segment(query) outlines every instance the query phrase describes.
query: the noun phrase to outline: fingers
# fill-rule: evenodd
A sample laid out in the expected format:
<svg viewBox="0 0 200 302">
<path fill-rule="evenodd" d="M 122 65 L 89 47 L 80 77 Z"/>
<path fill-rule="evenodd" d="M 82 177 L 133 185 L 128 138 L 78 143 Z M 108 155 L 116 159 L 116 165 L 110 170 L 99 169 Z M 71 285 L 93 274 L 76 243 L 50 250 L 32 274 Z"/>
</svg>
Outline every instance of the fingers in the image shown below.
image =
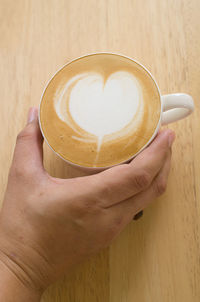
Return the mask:
<svg viewBox="0 0 200 302">
<path fill-rule="evenodd" d="M 170 169 L 171 159 L 171 152 L 169 149 L 167 156 L 167 157 L 163 166 L 159 173 L 152 183 L 150 187 L 146 190 L 136 195 L 135 196 L 120 203 L 111 207 L 110 208 L 114 215 L 118 217 L 124 217 L 124 222 L 125 224 L 129 222 L 133 219 L 134 215 L 136 214 L 145 208 L 154 200 L 159 196 L 165 192 Z"/>
<path fill-rule="evenodd" d="M 95 192 L 96 196 L 98 195 L 100 199 L 105 203 L 104 206 L 108 207 L 121 201 L 127 199 L 136 194 L 147 189 L 151 184 L 153 180 L 156 176 L 164 164 L 166 157 L 175 138 L 174 133 L 170 130 L 165 130 L 160 132 L 154 140 L 149 147 L 148 147 L 143 151 L 129 164 L 120 165 L 107 170 L 95 175 L 86 177 L 82 179 L 86 186 L 88 185 L 90 192 Z"/>
<path fill-rule="evenodd" d="M 37 108 L 30 108 L 26 127 L 21 131 L 17 137 L 16 145 L 14 153 L 13 162 L 11 169 L 27 170 L 31 171 L 32 169 L 43 170 L 43 139 L 40 130 L 38 120 L 38 112 Z"/>
</svg>

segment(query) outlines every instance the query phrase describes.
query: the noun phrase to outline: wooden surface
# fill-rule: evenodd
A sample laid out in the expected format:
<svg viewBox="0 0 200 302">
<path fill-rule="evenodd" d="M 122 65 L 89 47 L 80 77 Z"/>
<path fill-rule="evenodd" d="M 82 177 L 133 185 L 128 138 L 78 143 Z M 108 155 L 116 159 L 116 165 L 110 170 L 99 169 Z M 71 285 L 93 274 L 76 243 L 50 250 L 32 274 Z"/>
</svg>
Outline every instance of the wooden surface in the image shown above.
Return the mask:
<svg viewBox="0 0 200 302">
<path fill-rule="evenodd" d="M 145 211 L 144 217 L 140 221 L 131 223 L 108 249 L 79 266 L 47 290 L 42 300 L 44 302 L 134 302 L 195 302 L 200 301 L 200 137 L 200 107 L 199 103 L 200 93 L 200 0 L 194 0 L 61 0 L 0 0 L 0 133 L 0 196 L 2 200 L 6 185 L 8 170 L 11 162 L 16 134 L 24 126 L 29 105 L 38 105 L 42 91 L 49 78 L 64 64 L 76 57 L 87 53 L 99 51 L 109 51 L 118 52 L 133 57 L 142 63 L 153 73 L 163 93 L 178 92 L 186 92 L 193 95 L 196 105 L 195 112 L 191 117 L 169 126 L 176 131 L 176 140 L 173 150 L 172 168 L 167 193 Z M 50 173 L 59 177 L 74 177 L 81 174 L 66 165 L 45 146 L 45 166 Z"/>
</svg>

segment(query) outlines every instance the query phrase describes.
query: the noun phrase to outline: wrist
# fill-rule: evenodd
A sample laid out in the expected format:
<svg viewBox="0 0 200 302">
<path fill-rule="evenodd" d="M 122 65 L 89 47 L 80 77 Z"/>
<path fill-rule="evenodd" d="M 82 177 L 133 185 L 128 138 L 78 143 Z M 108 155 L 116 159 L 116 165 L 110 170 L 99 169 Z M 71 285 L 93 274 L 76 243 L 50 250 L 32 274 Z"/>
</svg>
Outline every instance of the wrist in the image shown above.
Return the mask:
<svg viewBox="0 0 200 302">
<path fill-rule="evenodd" d="M 1 270 L 6 269 L 6 273 L 13 282 L 17 279 L 19 286 L 23 286 L 28 291 L 32 293 L 36 296 L 40 297 L 49 284 L 49 274 L 48 265 L 45 261 L 43 257 L 33 248 L 31 246 L 27 240 L 26 241 L 21 238 L 17 236 L 13 239 L 10 233 L 0 232 L 0 265 Z"/>
<path fill-rule="evenodd" d="M 30 260 L 27 265 L 25 265 L 26 253 L 22 253 L 23 248 L 19 248 L 19 244 L 17 242 L 13 242 L 8 234 L 9 242 L 5 237 L 4 233 L 0 232 L 0 301 L 11 302 L 11 301 L 20 302 L 25 302 L 29 301 L 32 302 L 36 302 L 40 301 L 43 289 L 38 283 L 34 282 L 35 281 L 31 273 L 27 268 L 32 266 Z M 30 257 L 33 256 L 29 250 Z"/>
<path fill-rule="evenodd" d="M 3 257 L 0 257 L 0 301 L 11 302 L 11 301 L 20 302 L 24 302 L 28 301 L 33 302 L 39 302 L 41 297 L 42 293 L 32 288 L 27 286 L 19 277 L 17 273 L 11 268 L 11 266 L 4 262 Z"/>
</svg>

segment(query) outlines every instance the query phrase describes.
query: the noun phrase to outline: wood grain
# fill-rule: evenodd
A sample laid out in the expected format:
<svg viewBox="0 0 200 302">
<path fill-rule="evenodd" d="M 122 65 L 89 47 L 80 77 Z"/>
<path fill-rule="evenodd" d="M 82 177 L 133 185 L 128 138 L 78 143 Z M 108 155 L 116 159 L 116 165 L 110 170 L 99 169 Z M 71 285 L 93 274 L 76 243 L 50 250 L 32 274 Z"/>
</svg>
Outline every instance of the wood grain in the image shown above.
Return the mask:
<svg viewBox="0 0 200 302">
<path fill-rule="evenodd" d="M 99 301 L 110 302 L 172 302 L 200 302 L 200 138 L 200 105 L 199 101 L 200 91 L 199 79 L 200 75 L 200 0 L 194 0 L 140 0 L 29 0 L 0 0 L 0 81 L 1 85 L 0 100 L 0 125 L 1 129 L 0 140 L 0 179 L 1 183 L 0 196 L 2 201 L 6 186 L 8 170 L 11 162 L 17 133 L 24 126 L 29 105 L 38 105 L 44 86 L 56 70 L 73 58 L 88 53 L 99 51 L 109 51 L 118 52 L 133 57 L 142 63 L 152 72 L 160 86 L 162 93 L 182 92 L 190 93 L 194 98 L 196 106 L 194 115 L 169 126 L 176 131 L 176 141 L 174 145 L 172 166 L 167 193 L 146 210 L 142 219 L 129 225 L 108 249 L 79 266 L 47 290 L 42 300 L 44 302 L 95 302 Z M 45 146 L 45 166 L 49 173 L 58 177 L 73 177 L 83 174 L 67 166 Z"/>
</svg>

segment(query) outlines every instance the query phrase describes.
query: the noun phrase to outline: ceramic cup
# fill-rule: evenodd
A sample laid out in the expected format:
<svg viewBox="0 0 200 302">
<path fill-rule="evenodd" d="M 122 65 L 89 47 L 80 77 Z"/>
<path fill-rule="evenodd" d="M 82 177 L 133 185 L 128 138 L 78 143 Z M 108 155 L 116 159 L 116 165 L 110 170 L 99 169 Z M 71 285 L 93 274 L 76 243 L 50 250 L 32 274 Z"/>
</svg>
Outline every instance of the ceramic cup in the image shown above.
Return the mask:
<svg viewBox="0 0 200 302">
<path fill-rule="evenodd" d="M 150 72 L 141 64 L 135 60 L 129 57 L 122 55 L 114 53 L 108 53 L 111 54 L 122 56 L 127 58 L 140 65 L 150 76 L 154 82 L 157 87 L 159 93 L 161 105 L 160 118 L 155 131 L 152 136 L 146 144 L 133 156 L 124 162 L 117 163 L 120 164 L 129 162 L 132 159 L 146 147 L 150 144 L 158 132 L 161 126 L 177 121 L 186 117 L 192 113 L 194 109 L 194 103 L 192 98 L 190 95 L 183 93 L 178 93 L 163 95 L 161 95 L 160 90 L 158 86 L 156 81 Z M 49 146 L 53 151 L 55 153 L 66 162 L 74 167 L 79 168 L 89 173 L 93 173 L 101 171 L 113 166 L 99 167 L 87 167 L 76 164 L 67 160 L 62 157 L 52 149 L 47 140 L 42 130 L 40 119 L 40 112 L 39 117 L 40 128 L 42 133 L 45 140 Z M 58 70 L 50 80 L 47 84 L 46 88 L 45 88 L 41 98 L 41 102 L 44 93 L 47 88 L 50 81 L 52 80 L 59 70 Z M 70 63 L 82 57 L 80 57 L 71 61 L 61 68 L 61 69 Z M 92 54 L 88 54 L 83 57 L 85 57 Z M 104 52 L 103 54 L 108 54 Z"/>
</svg>

